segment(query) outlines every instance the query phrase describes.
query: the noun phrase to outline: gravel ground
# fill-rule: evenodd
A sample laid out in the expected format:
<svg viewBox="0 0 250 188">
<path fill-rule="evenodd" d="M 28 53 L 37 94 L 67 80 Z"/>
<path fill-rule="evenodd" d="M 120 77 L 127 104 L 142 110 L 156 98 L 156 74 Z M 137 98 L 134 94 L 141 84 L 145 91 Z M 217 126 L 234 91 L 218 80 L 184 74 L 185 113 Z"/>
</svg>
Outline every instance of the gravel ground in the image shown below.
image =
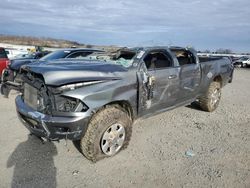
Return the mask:
<svg viewBox="0 0 250 188">
<path fill-rule="evenodd" d="M 132 139 L 128 148 L 112 158 L 102 160 L 96 163 L 91 163 L 80 154 L 71 142 L 47 142 L 43 145 L 39 139 L 28 136 L 28 132 L 16 117 L 14 102 L 15 94 L 11 95 L 10 99 L 6 99 L 0 96 L 0 124 L 3 134 L 0 138 L 0 187 L 97 187 L 195 187 L 250 187 L 250 81 L 250 69 L 237 69 L 232 83 L 223 88 L 223 96 L 219 107 L 214 113 L 207 113 L 191 107 L 183 107 L 134 123 Z"/>
</svg>

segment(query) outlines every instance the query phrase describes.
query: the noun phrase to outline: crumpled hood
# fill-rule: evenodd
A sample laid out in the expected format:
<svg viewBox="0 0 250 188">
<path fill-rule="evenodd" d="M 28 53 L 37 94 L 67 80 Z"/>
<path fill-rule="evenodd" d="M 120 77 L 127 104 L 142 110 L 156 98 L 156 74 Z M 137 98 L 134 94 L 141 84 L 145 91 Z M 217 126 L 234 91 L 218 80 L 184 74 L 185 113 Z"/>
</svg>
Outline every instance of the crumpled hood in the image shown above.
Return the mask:
<svg viewBox="0 0 250 188">
<path fill-rule="evenodd" d="M 10 69 L 18 71 L 19 70 L 21 66 L 36 62 L 39 60 L 36 59 L 13 59 L 15 60 L 11 60 L 10 66 L 9 64 Z"/>
<path fill-rule="evenodd" d="M 66 61 L 56 61 L 44 62 L 32 63 L 21 68 L 27 71 L 42 75 L 44 79 L 46 85 L 59 86 L 72 83 L 91 81 L 108 80 L 116 80 L 121 79 L 128 70 L 122 66 L 101 61 L 88 60 L 70 61 L 64 60 Z"/>
</svg>

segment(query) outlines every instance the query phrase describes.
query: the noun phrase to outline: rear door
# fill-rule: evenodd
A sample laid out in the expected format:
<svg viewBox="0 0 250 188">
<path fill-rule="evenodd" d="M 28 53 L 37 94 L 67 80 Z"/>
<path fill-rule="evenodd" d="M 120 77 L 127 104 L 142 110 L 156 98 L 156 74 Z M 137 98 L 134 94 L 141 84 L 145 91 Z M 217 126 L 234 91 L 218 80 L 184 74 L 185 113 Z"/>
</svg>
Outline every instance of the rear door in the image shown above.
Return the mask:
<svg viewBox="0 0 250 188">
<path fill-rule="evenodd" d="M 174 66 L 174 61 L 172 57 L 167 50 L 158 49 L 160 50 L 152 50 L 147 53 L 142 60 L 141 65 L 142 65 L 138 73 L 139 89 L 139 98 L 138 96 L 140 102 L 139 107 L 139 112 L 143 115 L 150 113 L 154 113 L 154 112 L 163 110 L 169 107 L 174 105 L 178 96 L 180 91 L 179 88 L 179 68 Z"/>
<path fill-rule="evenodd" d="M 184 50 L 182 54 L 177 55 L 177 58 L 179 62 L 180 68 L 180 85 L 181 95 L 178 102 L 181 102 L 195 98 L 197 95 L 201 80 L 201 69 L 200 64 L 198 60 L 198 57 L 193 53 L 187 50 Z"/>
</svg>

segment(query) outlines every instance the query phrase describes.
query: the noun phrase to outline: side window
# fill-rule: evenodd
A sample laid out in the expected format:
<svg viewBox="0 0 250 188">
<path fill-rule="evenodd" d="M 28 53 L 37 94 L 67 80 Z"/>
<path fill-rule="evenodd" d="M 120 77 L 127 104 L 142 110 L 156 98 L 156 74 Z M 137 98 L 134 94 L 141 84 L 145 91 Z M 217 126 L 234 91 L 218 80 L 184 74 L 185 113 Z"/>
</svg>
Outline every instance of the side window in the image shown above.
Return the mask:
<svg viewBox="0 0 250 188">
<path fill-rule="evenodd" d="M 173 64 L 171 59 L 166 53 L 159 51 L 154 51 L 156 52 L 151 52 L 145 56 L 144 61 L 146 65 L 147 69 L 151 70 L 154 69 L 160 69 L 165 68 L 172 67 Z"/>
<path fill-rule="evenodd" d="M 88 52 L 84 51 L 86 52 L 77 52 L 73 53 L 66 57 L 67 58 L 81 58 L 86 57 L 86 56 L 91 54 L 93 52 Z"/>
<path fill-rule="evenodd" d="M 178 60 L 178 61 L 180 65 L 181 66 L 191 64 L 196 64 L 195 58 L 191 52 L 184 50 L 174 50 L 171 52 L 173 52 Z"/>
</svg>

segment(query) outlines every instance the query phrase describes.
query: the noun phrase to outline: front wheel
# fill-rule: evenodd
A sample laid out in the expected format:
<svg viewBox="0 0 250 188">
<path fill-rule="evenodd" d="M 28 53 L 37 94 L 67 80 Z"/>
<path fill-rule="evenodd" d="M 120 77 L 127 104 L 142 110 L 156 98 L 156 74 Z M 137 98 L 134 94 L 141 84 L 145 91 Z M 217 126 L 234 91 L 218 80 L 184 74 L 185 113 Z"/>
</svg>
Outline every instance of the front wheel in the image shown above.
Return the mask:
<svg viewBox="0 0 250 188">
<path fill-rule="evenodd" d="M 218 106 L 221 98 L 221 84 L 218 82 L 212 82 L 209 87 L 208 90 L 205 95 L 199 98 L 200 107 L 205 111 L 211 112 L 215 110 Z"/>
<path fill-rule="evenodd" d="M 108 106 L 95 114 L 90 121 L 88 128 L 85 134 L 81 140 L 80 143 L 81 150 L 85 157 L 94 162 L 107 157 L 113 156 L 123 149 L 127 147 L 131 137 L 132 131 L 132 121 L 127 112 L 115 106 Z"/>
</svg>

